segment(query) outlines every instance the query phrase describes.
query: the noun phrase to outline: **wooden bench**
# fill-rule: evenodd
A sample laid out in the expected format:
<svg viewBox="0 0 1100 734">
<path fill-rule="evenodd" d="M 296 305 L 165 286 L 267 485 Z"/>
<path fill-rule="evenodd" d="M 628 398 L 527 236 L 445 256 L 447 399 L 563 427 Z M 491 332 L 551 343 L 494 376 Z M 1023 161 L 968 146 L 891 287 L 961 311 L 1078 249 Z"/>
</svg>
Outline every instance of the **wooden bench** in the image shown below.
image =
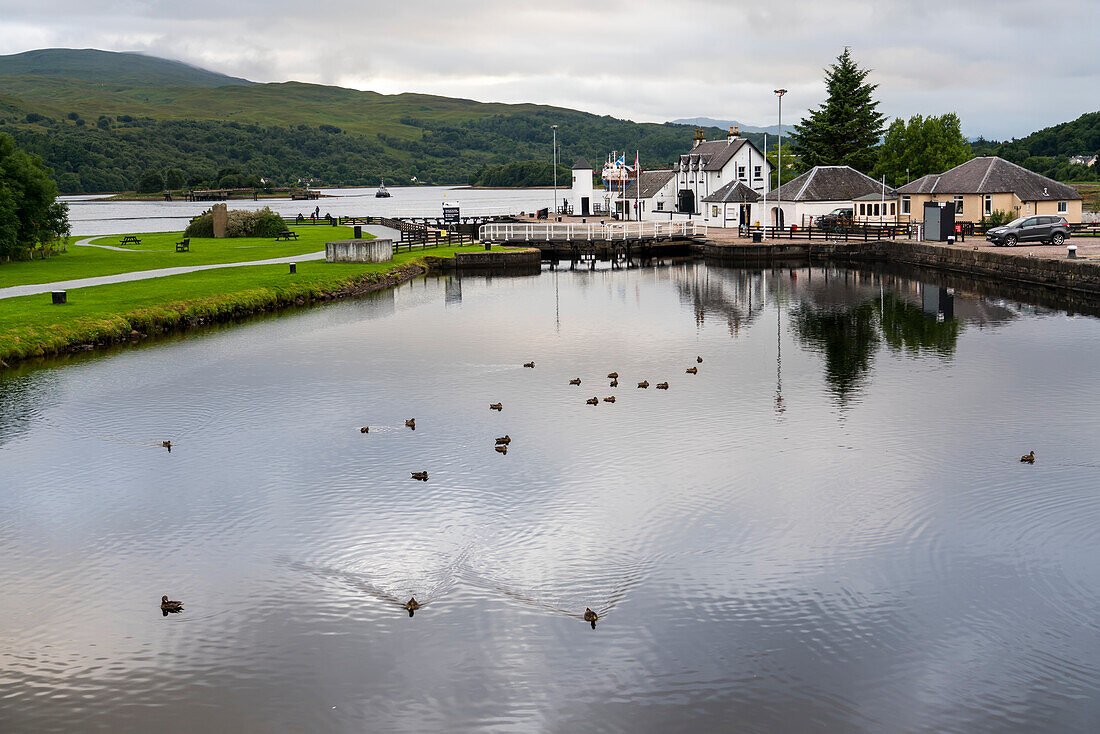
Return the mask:
<svg viewBox="0 0 1100 734">
<path fill-rule="evenodd" d="M 282 240 L 298 239 L 299 235 L 296 233 L 288 230 L 280 233 L 275 238 L 277 241 Z"/>
<path fill-rule="evenodd" d="M 127 235 L 122 237 L 120 241 L 120 245 L 136 245 L 141 243 L 141 240 L 137 236 L 133 235 Z"/>
<path fill-rule="evenodd" d="M 189 238 L 182 239 L 182 241 L 175 243 L 176 252 L 182 252 L 189 251 Z"/>
</svg>

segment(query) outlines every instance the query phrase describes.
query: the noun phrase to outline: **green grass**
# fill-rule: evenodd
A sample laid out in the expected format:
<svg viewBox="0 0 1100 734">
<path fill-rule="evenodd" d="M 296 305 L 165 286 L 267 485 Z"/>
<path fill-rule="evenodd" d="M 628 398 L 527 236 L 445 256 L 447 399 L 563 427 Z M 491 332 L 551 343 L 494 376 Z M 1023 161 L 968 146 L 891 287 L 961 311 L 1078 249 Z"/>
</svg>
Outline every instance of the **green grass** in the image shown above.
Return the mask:
<svg viewBox="0 0 1100 734">
<path fill-rule="evenodd" d="M 388 273 L 429 257 L 451 257 L 457 251 L 480 250 L 482 245 L 458 247 L 443 247 L 396 254 L 392 263 L 360 264 L 313 261 L 298 263 L 298 274 L 290 275 L 286 264 L 238 267 L 71 290 L 68 304 L 52 306 L 48 293 L 0 300 L 0 360 L 10 361 L 61 352 L 77 344 L 109 342 L 127 337 L 132 330 L 150 334 L 203 320 L 209 322 L 293 304 L 297 299 L 312 300 L 358 280 L 380 280 Z"/>
<path fill-rule="evenodd" d="M 141 245 L 124 245 L 135 252 L 122 252 L 100 248 L 69 245 L 65 253 L 43 260 L 13 262 L 0 265 L 0 287 L 44 283 L 162 268 L 252 261 L 305 254 L 323 250 L 326 241 L 353 238 L 351 228 L 310 225 L 289 228 L 300 235 L 298 240 L 276 242 L 273 238 L 190 239 L 190 252 L 176 253 L 174 244 L 182 239 L 182 233 L 140 233 Z M 121 234 L 94 239 L 94 244 L 120 246 Z"/>
</svg>

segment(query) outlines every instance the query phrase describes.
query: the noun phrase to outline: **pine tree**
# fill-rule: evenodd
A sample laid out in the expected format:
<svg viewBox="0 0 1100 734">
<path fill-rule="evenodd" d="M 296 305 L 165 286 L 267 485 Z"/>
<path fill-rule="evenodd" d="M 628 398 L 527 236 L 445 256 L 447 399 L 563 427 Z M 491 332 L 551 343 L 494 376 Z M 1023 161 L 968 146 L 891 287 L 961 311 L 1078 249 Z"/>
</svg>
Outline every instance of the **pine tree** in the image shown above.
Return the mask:
<svg viewBox="0 0 1100 734">
<path fill-rule="evenodd" d="M 859 69 L 847 48 L 826 71 L 827 100 L 817 109 L 809 111 L 807 117 L 794 127 L 792 147 L 802 158 L 802 162 L 809 167 L 820 165 L 847 165 L 864 173 L 871 172 L 877 158 L 875 148 L 882 132 L 884 116 L 877 111 L 878 102 L 872 99 L 872 94 L 877 87 L 864 81 L 870 70 Z"/>
</svg>

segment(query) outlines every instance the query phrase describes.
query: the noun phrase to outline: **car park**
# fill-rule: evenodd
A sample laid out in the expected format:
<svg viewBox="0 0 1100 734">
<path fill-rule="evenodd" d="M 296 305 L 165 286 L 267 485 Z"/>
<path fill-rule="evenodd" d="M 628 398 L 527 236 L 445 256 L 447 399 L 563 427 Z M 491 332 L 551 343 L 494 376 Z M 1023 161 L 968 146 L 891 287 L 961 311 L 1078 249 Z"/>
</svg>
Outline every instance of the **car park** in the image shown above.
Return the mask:
<svg viewBox="0 0 1100 734">
<path fill-rule="evenodd" d="M 1070 229 L 1067 221 L 1063 216 L 1049 215 L 1028 215 L 1016 219 L 1004 225 L 992 228 L 987 231 L 986 239 L 997 246 L 1011 246 L 1025 242 L 1040 242 L 1061 246 L 1070 236 Z"/>
</svg>

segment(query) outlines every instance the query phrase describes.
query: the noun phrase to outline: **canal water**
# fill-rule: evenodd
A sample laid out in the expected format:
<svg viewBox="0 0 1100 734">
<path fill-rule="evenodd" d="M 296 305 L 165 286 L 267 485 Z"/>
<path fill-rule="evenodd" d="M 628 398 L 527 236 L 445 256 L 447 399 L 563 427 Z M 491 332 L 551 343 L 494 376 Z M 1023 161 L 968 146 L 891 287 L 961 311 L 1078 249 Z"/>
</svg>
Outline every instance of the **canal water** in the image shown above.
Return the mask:
<svg viewBox="0 0 1100 734">
<path fill-rule="evenodd" d="M 1100 388 L 1100 320 L 922 276 L 818 268 L 743 270 L 688 262 L 643 269 L 556 271 L 528 277 L 430 276 L 369 297 L 116 351 L 3 372 L 0 379 L 0 726 L 3 732 L 378 732 L 401 731 L 1092 732 L 1100 718 L 1100 446 L 1095 404 Z M 183 613 L 161 616 L 160 596 L 183 600 Z M 423 605 L 412 619 L 401 606 L 412 595 Z M 494 439 L 511 437 L 506 456 L 494 451 Z M 587 607 L 600 615 L 594 629 L 582 618 Z"/>
</svg>

